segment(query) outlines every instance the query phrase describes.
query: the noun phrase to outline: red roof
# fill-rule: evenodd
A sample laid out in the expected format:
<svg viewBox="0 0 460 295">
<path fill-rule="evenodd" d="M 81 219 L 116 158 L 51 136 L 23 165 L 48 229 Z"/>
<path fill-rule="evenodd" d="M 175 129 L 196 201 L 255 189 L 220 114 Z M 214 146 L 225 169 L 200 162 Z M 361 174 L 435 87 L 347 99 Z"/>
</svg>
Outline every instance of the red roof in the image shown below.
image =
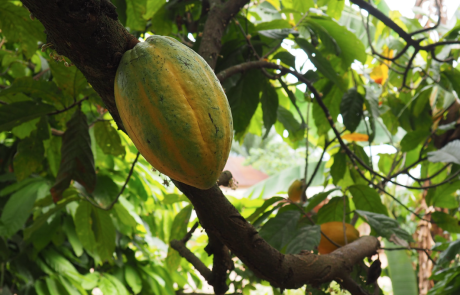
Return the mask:
<svg viewBox="0 0 460 295">
<path fill-rule="evenodd" d="M 238 183 L 238 188 L 244 188 L 249 187 L 269 177 L 268 175 L 254 168 L 250 165 L 243 165 L 245 158 L 241 157 L 230 156 L 223 170 L 229 170 L 232 174 L 234 178 Z"/>
</svg>

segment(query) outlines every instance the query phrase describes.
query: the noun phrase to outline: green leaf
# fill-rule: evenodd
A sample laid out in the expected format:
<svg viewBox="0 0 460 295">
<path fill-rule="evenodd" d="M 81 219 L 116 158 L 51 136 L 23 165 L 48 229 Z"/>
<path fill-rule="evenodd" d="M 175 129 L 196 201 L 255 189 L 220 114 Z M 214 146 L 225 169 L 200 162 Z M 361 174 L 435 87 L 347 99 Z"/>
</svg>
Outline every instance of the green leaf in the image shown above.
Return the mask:
<svg viewBox="0 0 460 295">
<path fill-rule="evenodd" d="M 428 206 L 432 206 L 444 208 L 453 209 L 458 208 L 458 202 L 456 196 L 453 195 L 456 191 L 460 189 L 460 181 L 457 180 L 453 182 L 444 184 L 438 187 L 434 188 L 430 188 L 428 193 L 426 197 L 426 201 Z"/>
<path fill-rule="evenodd" d="M 280 250 L 286 246 L 289 241 L 293 238 L 296 231 L 296 226 L 298 221 L 300 217 L 300 212 L 297 210 L 291 210 L 278 213 L 275 217 L 271 219 L 263 226 L 259 232 L 260 236 L 272 246 L 277 249 Z"/>
<path fill-rule="evenodd" d="M 96 138 L 96 141 L 98 145 L 105 154 L 124 157 L 125 153 L 125 149 L 121 142 L 120 136 L 116 130 L 112 126 L 109 121 L 100 121 L 95 124 L 94 129 L 94 134 Z"/>
<path fill-rule="evenodd" d="M 438 162 L 444 162 L 448 163 L 452 162 L 453 163 L 460 164 L 460 140 L 455 140 L 450 142 L 442 148 L 441 149 L 436 151 L 428 152 L 428 161 L 435 163 Z"/>
<path fill-rule="evenodd" d="M 30 136 L 32 137 L 27 138 L 19 143 L 17 153 L 14 158 L 14 170 L 17 180 L 21 181 L 26 178 L 33 173 L 39 171 L 42 167 L 42 162 L 44 158 L 44 149 L 43 142 L 35 136 Z"/>
<path fill-rule="evenodd" d="M 67 217 L 64 221 L 63 228 L 67 236 L 67 238 L 72 247 L 73 250 L 76 256 L 79 257 L 83 254 L 83 246 L 79 239 L 78 238 L 73 220 L 72 219 Z"/>
<path fill-rule="evenodd" d="M 364 99 L 362 95 L 358 92 L 356 88 L 351 88 L 344 94 L 340 106 L 340 112 L 343 118 L 343 122 L 346 127 L 350 132 L 354 132 L 358 126 L 362 118 L 363 114 L 363 109 Z"/>
<path fill-rule="evenodd" d="M 166 8 L 167 3 L 166 3 L 160 7 L 153 16 L 152 19 L 151 25 L 147 30 L 147 31 L 151 31 L 158 35 L 169 35 L 173 28 L 173 23 L 171 19 L 172 18 L 171 16 L 172 12 L 171 10 Z M 128 1 L 133 1 L 134 3 L 134 0 L 130 0 Z"/>
<path fill-rule="evenodd" d="M 250 121 L 256 110 L 259 103 L 259 94 L 262 89 L 264 79 L 259 70 L 251 70 L 241 77 L 236 86 L 230 89 L 227 94 L 233 118 L 233 124 L 235 133 L 243 133 L 249 125 Z"/>
<path fill-rule="evenodd" d="M 364 211 L 372 212 L 387 215 L 388 217 L 388 213 L 387 209 L 382 202 L 379 194 L 373 189 L 367 186 L 363 185 L 355 185 L 348 188 L 353 197 L 353 201 L 356 207 L 356 209 Z"/>
<path fill-rule="evenodd" d="M 86 116 L 78 109 L 67 124 L 67 129 L 64 134 L 63 139 L 61 152 L 62 158 L 57 178 L 55 183 L 51 190 L 51 193 L 55 202 L 60 199 L 64 190 L 68 188 L 72 179 L 80 183 L 90 193 L 95 189 L 96 183 L 96 176 L 94 164 L 94 160 L 91 148 L 91 141 L 86 120 Z"/>
<path fill-rule="evenodd" d="M 339 57 L 343 60 L 342 69 L 346 70 L 353 62 L 355 60 L 357 60 L 364 64 L 366 62 L 367 56 L 363 43 L 357 38 L 355 34 L 351 32 L 345 27 L 340 25 L 335 21 L 329 18 L 320 16 L 313 16 L 305 18 L 305 23 L 317 31 L 321 30 L 333 38 L 341 50 Z M 328 4 L 328 14 L 332 8 L 332 4 Z M 344 2 L 340 1 L 342 6 L 343 9 Z M 340 15 L 340 11 L 335 13 Z M 340 7 L 334 7 L 340 9 Z"/>
<path fill-rule="evenodd" d="M 112 258 L 115 247 L 116 232 L 109 213 L 93 206 L 89 203 L 84 201 L 79 205 L 75 214 L 74 221 L 76 228 L 77 235 L 83 246 L 88 252 L 88 253 L 94 257 L 96 261 L 100 260 L 104 261 Z"/>
<path fill-rule="evenodd" d="M 452 261 L 460 252 L 460 240 L 455 240 L 457 241 L 450 242 L 448 248 L 440 254 L 439 258 L 438 263 L 441 264 Z"/>
<path fill-rule="evenodd" d="M 59 88 L 63 90 L 67 94 L 75 100 L 77 99 L 80 92 L 86 88 L 88 84 L 86 79 L 80 70 L 78 70 L 76 66 L 67 67 L 61 62 L 51 61 L 49 64 L 53 78 Z"/>
<path fill-rule="evenodd" d="M 119 189 L 117 184 L 113 181 L 111 177 L 102 174 L 98 174 L 97 177 L 96 186 L 92 194 L 94 198 L 102 207 L 106 207 L 110 205 L 115 199 L 119 193 L 120 189 Z"/>
<path fill-rule="evenodd" d="M 11 129 L 12 133 L 20 139 L 23 139 L 30 136 L 31 132 L 37 129 L 37 126 L 36 126 L 40 119 L 41 118 L 37 118 L 30 121 L 25 122 Z"/>
<path fill-rule="evenodd" d="M 40 99 L 45 102 L 49 102 L 55 104 L 60 104 L 64 107 L 63 101 L 63 97 L 62 92 L 54 83 L 48 82 L 41 80 L 35 80 L 31 77 L 24 77 L 22 78 L 17 78 L 10 87 L 0 91 L 0 96 L 7 96 L 15 94 L 19 94 L 23 93 L 31 97 L 35 98 Z M 47 112 L 55 111 L 54 107 Z M 38 117 L 46 113 L 41 113 Z"/>
<path fill-rule="evenodd" d="M 343 197 L 332 197 L 327 204 L 320 208 L 318 215 L 317 224 L 321 224 L 332 221 L 343 221 L 344 211 L 344 204 Z M 346 207 L 345 209 L 346 213 L 350 212 L 348 198 L 346 202 Z M 349 222 L 349 217 L 350 216 L 346 215 L 346 221 Z"/>
<path fill-rule="evenodd" d="M 307 54 L 310 60 L 321 73 L 328 79 L 335 83 L 340 89 L 344 90 L 345 88 L 341 78 L 336 72 L 329 61 L 305 39 L 297 38 L 295 40 L 299 47 L 304 50 Z"/>
<path fill-rule="evenodd" d="M 130 214 L 124 206 L 119 203 L 116 203 L 113 208 L 116 213 L 117 217 L 121 222 L 127 226 L 134 228 L 136 227 L 138 223 L 136 221 Z"/>
<path fill-rule="evenodd" d="M 116 277 L 106 273 L 104 275 L 105 279 L 106 277 L 115 287 L 118 295 L 129 295 L 128 291 L 126 288 Z M 114 294 L 112 293 L 105 293 L 108 294 Z"/>
<path fill-rule="evenodd" d="M 460 87 L 459 83 L 460 79 L 460 71 L 454 68 L 450 67 L 448 68 L 450 69 L 440 72 L 445 75 L 451 83 L 453 88 L 457 94 L 458 97 L 460 94 Z"/>
<path fill-rule="evenodd" d="M 436 224 L 444 230 L 449 232 L 452 233 L 460 233 L 460 228 L 459 221 L 453 217 L 443 212 L 437 211 L 433 213 L 432 213 L 431 217 Z"/>
<path fill-rule="evenodd" d="M 140 276 L 136 269 L 132 266 L 128 264 L 127 263 L 124 267 L 124 271 L 125 279 L 128 284 L 135 294 L 138 294 L 142 289 L 142 281 Z"/>
<path fill-rule="evenodd" d="M 332 167 L 331 165 L 330 173 L 332 177 L 334 186 L 335 185 L 344 177 L 347 166 L 346 162 L 347 160 L 347 156 L 343 151 L 342 153 L 341 150 L 335 154 L 333 158 L 334 158 L 334 161 Z"/>
<path fill-rule="evenodd" d="M 126 26 L 132 31 L 137 31 L 144 32 L 146 28 L 146 20 L 142 17 L 146 12 L 146 0 L 126 0 L 126 13 L 127 17 Z"/>
<path fill-rule="evenodd" d="M 292 27 L 291 26 L 287 20 L 281 19 L 277 19 L 267 22 L 263 22 L 256 25 L 255 28 L 258 31 L 270 30 L 277 29 L 289 29 Z"/>
<path fill-rule="evenodd" d="M 301 124 L 297 121 L 292 113 L 288 110 L 281 106 L 278 106 L 277 114 L 277 118 L 280 123 L 282 123 L 286 130 L 288 130 L 290 134 L 294 134 L 302 130 L 301 128 Z"/>
<path fill-rule="evenodd" d="M 384 123 L 388 130 L 392 135 L 396 135 L 396 134 L 398 131 L 399 124 L 398 119 L 392 112 L 393 111 L 389 110 L 388 111 L 381 115 L 381 117 Z"/>
<path fill-rule="evenodd" d="M 272 197 L 264 201 L 263 205 L 254 211 L 246 220 L 251 223 L 262 214 L 264 213 L 266 209 L 275 203 L 280 201 L 285 199 L 281 197 Z"/>
<path fill-rule="evenodd" d="M 54 177 L 57 177 L 59 170 L 59 169 L 61 158 L 62 137 L 54 136 L 51 139 L 43 142 L 45 147 L 45 152 L 49 167 Z"/>
<path fill-rule="evenodd" d="M 55 110 L 53 106 L 32 101 L 23 101 L 0 106 L 0 131 L 10 131 L 14 127 L 22 124 L 25 122 L 38 118 L 51 112 Z M 0 92 L 0 96 L 4 92 Z"/>
<path fill-rule="evenodd" d="M 396 220 L 392 219 L 385 215 L 376 213 L 368 212 L 369 211 L 356 210 L 355 212 L 359 214 L 371 227 L 378 235 L 388 239 L 390 239 L 393 234 L 409 242 L 413 241 L 412 236 L 404 230 L 399 227 L 399 223 Z"/>
<path fill-rule="evenodd" d="M 266 138 L 271 128 L 275 123 L 277 119 L 277 114 L 279 102 L 278 101 L 278 96 L 276 92 L 271 83 L 265 83 L 262 94 L 261 99 L 264 126 L 266 130 L 264 138 Z"/>
<path fill-rule="evenodd" d="M 308 212 L 309 212 L 326 199 L 329 195 L 329 194 L 338 189 L 331 189 L 331 190 L 324 192 L 319 193 L 315 195 L 307 200 L 308 202 L 306 208 L 305 206 L 305 211 Z"/>
<path fill-rule="evenodd" d="M 12 43 L 18 43 L 20 47 L 28 59 L 37 51 L 37 41 L 46 42 L 46 37 L 44 33 L 45 30 L 42 24 L 37 20 L 32 20 L 30 19 L 28 10 L 23 6 L 19 6 L 9 1 L 0 1 L 0 28 L 2 28 L 2 33 L 8 41 Z"/>
<path fill-rule="evenodd" d="M 27 227 L 24 231 L 24 239 L 26 240 L 30 238 L 32 234 L 46 224 L 48 219 L 53 215 L 55 214 L 65 207 L 70 203 L 75 201 L 79 199 L 79 197 L 77 196 L 71 196 L 73 197 L 66 198 L 64 199 L 55 206 L 51 208 L 45 213 L 35 218 L 34 222 L 31 226 Z"/>
<path fill-rule="evenodd" d="M 189 222 L 191 214 L 193 208 L 192 205 L 188 205 L 179 212 L 174 219 L 171 229 L 170 237 L 169 241 L 175 240 L 179 240 L 183 238 L 187 232 L 187 226 Z M 177 269 L 180 263 L 181 257 L 177 251 L 169 247 L 167 256 L 166 260 L 166 264 L 170 270 Z"/>
<path fill-rule="evenodd" d="M 47 192 L 48 186 L 44 181 L 37 181 L 29 184 L 12 194 L 4 206 L 2 214 L 0 218 L 0 236 L 10 237 L 11 236 L 24 226 L 31 213 L 35 200 L 41 195 Z"/>
<path fill-rule="evenodd" d="M 406 251 L 394 251 L 384 250 L 388 260 L 388 272 L 391 279 L 393 290 L 393 295 L 415 295 L 419 294 L 418 289 L 416 275 L 414 271 L 411 258 Z M 385 247 L 391 247 L 391 244 L 389 242 L 385 242 Z"/>
<path fill-rule="evenodd" d="M 279 60 L 290 67 L 295 69 L 295 56 L 294 56 L 290 53 L 286 51 L 279 51 L 281 52 L 277 52 L 273 57 L 273 59 L 277 59 Z"/>
<path fill-rule="evenodd" d="M 306 225 L 296 230 L 294 237 L 288 244 L 286 249 L 285 254 L 297 254 L 303 251 L 310 251 L 314 249 L 319 243 L 321 238 L 320 226 L 316 225 Z"/>
<path fill-rule="evenodd" d="M 418 130 L 412 131 L 407 133 L 401 141 L 400 146 L 401 144 L 401 150 L 402 152 L 406 152 L 415 149 L 418 145 L 423 143 L 427 138 L 429 135 L 430 137 L 430 131 L 417 129 Z"/>
</svg>

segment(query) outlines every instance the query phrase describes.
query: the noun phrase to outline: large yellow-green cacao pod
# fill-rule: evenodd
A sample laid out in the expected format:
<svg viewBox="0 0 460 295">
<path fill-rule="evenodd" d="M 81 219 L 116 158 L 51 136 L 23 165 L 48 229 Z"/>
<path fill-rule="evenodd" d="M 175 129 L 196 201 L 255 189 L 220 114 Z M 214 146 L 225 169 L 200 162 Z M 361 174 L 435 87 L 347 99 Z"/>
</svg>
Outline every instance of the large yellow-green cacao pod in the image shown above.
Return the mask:
<svg viewBox="0 0 460 295">
<path fill-rule="evenodd" d="M 118 67 L 115 82 L 115 101 L 123 123 L 128 134 L 139 151 L 154 168 L 173 179 L 200 189 L 208 189 L 215 184 L 227 161 L 233 137 L 233 128 L 231 112 L 226 96 L 218 80 L 210 67 L 199 55 L 189 48 L 172 38 L 161 36 L 151 36 L 124 54 Z"/>
</svg>

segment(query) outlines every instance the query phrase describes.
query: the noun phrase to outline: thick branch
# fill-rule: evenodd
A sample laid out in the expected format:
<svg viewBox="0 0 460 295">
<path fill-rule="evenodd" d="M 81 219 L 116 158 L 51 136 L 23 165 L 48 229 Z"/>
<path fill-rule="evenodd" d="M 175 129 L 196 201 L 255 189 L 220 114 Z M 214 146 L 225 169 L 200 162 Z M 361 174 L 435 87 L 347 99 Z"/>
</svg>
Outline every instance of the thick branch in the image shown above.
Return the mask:
<svg viewBox="0 0 460 295">
<path fill-rule="evenodd" d="M 114 80 L 119 61 L 125 51 L 132 48 L 138 41 L 119 23 L 114 6 L 107 0 L 42 1 L 38 0 L 23 0 L 22 2 L 30 11 L 45 27 L 47 36 L 47 42 L 52 44 L 58 54 L 69 58 L 72 62 L 84 75 L 88 81 L 100 96 L 120 128 L 123 129 L 122 125 L 114 99 Z"/>
<path fill-rule="evenodd" d="M 223 35 L 226 27 L 233 16 L 235 16 L 243 6 L 249 2 L 249 0 L 229 0 L 225 3 L 220 0 L 210 0 L 211 7 L 203 32 L 203 36 L 201 41 L 201 45 L 199 49 L 199 53 L 205 60 L 209 64 L 211 68 L 215 68 L 222 44 L 221 41 Z"/>
<path fill-rule="evenodd" d="M 364 237 L 339 249 L 328 255 L 316 255 L 306 252 L 296 255 L 283 255 L 262 239 L 252 225 L 248 223 L 225 197 L 217 186 L 205 191 L 197 189 L 181 183 L 175 182 L 176 186 L 188 197 L 194 206 L 201 224 L 206 231 L 215 235 L 240 259 L 259 277 L 268 281 L 274 286 L 287 289 L 298 288 L 307 283 L 315 285 L 333 280 L 346 279 L 353 265 L 365 257 L 373 255 L 379 247 L 379 241 L 374 237 Z"/>
</svg>

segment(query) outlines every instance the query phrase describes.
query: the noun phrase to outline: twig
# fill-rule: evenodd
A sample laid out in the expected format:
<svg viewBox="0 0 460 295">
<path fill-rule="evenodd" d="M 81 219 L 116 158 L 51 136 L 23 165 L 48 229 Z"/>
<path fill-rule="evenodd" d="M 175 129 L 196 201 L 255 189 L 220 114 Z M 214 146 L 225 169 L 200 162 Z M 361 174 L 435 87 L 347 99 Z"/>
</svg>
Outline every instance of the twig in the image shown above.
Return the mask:
<svg viewBox="0 0 460 295">
<path fill-rule="evenodd" d="M 81 103 L 89 98 L 88 96 L 87 96 L 82 99 L 72 104 L 65 108 L 64 109 L 49 113 L 46 115 L 54 115 L 59 114 L 65 112 L 74 107 L 81 104 Z"/>
<path fill-rule="evenodd" d="M 44 70 L 39 73 L 32 78 L 35 80 L 37 80 L 43 75 L 49 71 L 50 71 L 50 68 L 48 68 Z"/>
<path fill-rule="evenodd" d="M 439 2 L 439 0 L 435 0 L 435 2 L 438 12 L 438 20 L 436 24 L 432 27 L 422 29 L 414 31 L 409 34 L 410 36 L 414 36 L 414 35 L 430 31 L 436 29 L 441 23 L 442 18 L 441 15 L 442 13 L 441 8 Z"/>
<path fill-rule="evenodd" d="M 85 195 L 86 200 L 92 204 L 93 205 L 100 209 L 107 211 L 111 210 L 118 200 L 124 191 L 133 173 L 135 165 L 138 160 L 140 153 L 141 152 L 138 152 L 131 166 L 131 168 L 129 172 L 125 182 L 122 188 L 117 196 L 113 202 L 106 207 L 101 207 L 101 206 L 97 204 L 87 196 Z"/>
<path fill-rule="evenodd" d="M 8 105 L 8 103 L 0 100 L 0 104 L 7 105 Z"/>
<path fill-rule="evenodd" d="M 190 239 L 195 230 L 198 228 L 199 222 L 196 222 L 192 227 L 187 233 L 181 241 L 182 243 L 186 244 Z"/>
</svg>

